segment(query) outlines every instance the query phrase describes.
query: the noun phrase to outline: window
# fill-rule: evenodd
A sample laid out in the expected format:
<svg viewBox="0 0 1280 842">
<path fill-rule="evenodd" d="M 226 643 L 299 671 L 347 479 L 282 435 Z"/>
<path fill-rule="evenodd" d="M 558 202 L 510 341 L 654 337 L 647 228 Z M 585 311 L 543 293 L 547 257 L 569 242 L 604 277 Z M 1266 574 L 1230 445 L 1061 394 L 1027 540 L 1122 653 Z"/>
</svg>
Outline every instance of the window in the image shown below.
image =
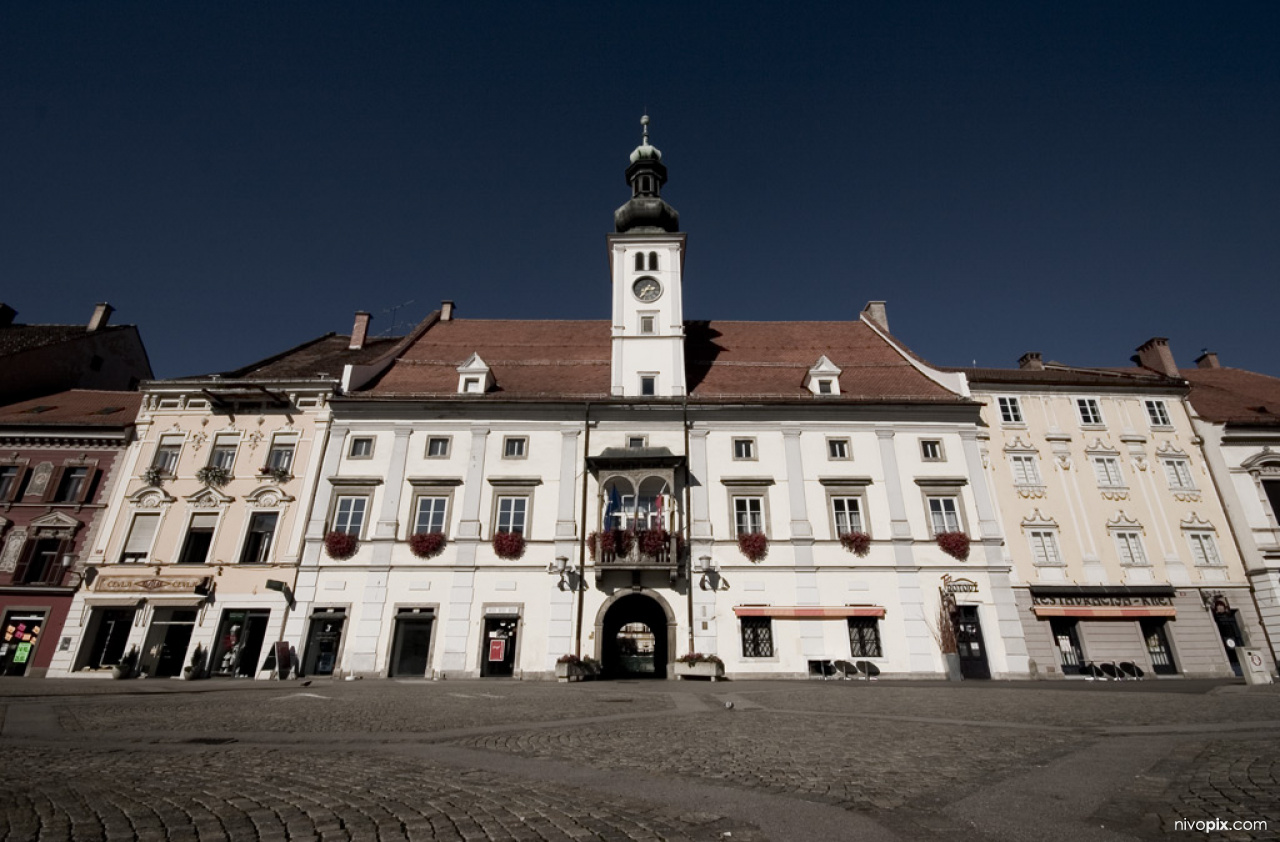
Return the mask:
<svg viewBox="0 0 1280 842">
<path fill-rule="evenodd" d="M 1031 530 L 1028 535 L 1032 550 L 1034 564 L 1045 566 L 1058 566 L 1062 564 L 1056 533 L 1051 530 Z"/>
<path fill-rule="evenodd" d="M 641 396 L 652 396 L 656 395 L 656 376 L 652 375 L 641 375 L 640 380 L 640 392 Z"/>
<path fill-rule="evenodd" d="M 1005 424 L 1022 424 L 1024 421 L 1019 399 L 1016 397 L 999 397 L 997 401 L 1001 418 L 1001 422 Z"/>
<path fill-rule="evenodd" d="M 182 436 L 163 435 L 161 439 L 152 461 L 151 467 L 158 470 L 163 476 L 175 476 L 183 438 Z"/>
<path fill-rule="evenodd" d="M 40 538 L 27 545 L 25 558 L 15 566 L 12 582 L 22 584 L 58 584 L 62 574 L 62 569 L 58 562 L 58 558 L 64 547 L 64 540 L 57 538 Z"/>
<path fill-rule="evenodd" d="M 1038 486 L 1042 484 L 1036 457 L 1031 455 L 1011 455 L 1010 462 L 1015 485 L 1024 486 Z"/>
<path fill-rule="evenodd" d="M 1194 563 L 1198 566 L 1219 566 L 1223 564 L 1217 548 L 1214 534 L 1209 531 L 1195 531 L 1186 533 L 1191 546 Z"/>
<path fill-rule="evenodd" d="M 147 561 L 160 519 L 159 513 L 143 513 L 135 516 L 126 540 L 120 559 L 120 563 L 138 563 Z"/>
<path fill-rule="evenodd" d="M 355 459 L 363 459 L 372 457 L 374 448 L 374 439 L 371 437 L 356 437 L 352 439 L 349 450 L 349 457 Z"/>
<path fill-rule="evenodd" d="M 479 377 L 465 377 L 463 383 L 463 393 L 482 393 L 481 381 Z"/>
<path fill-rule="evenodd" d="M 763 516 L 763 497 L 734 497 L 735 535 L 765 532 Z"/>
<path fill-rule="evenodd" d="M 644 271 L 645 267 L 645 254 L 642 252 L 637 252 L 635 256 L 634 265 L 634 269 L 637 271 Z"/>
<path fill-rule="evenodd" d="M 641 335 L 654 335 L 656 332 L 656 316 L 649 314 L 641 314 L 639 321 Z"/>
<path fill-rule="evenodd" d="M 1081 424 L 1087 426 L 1101 426 L 1103 422 L 1099 406 L 1098 400 L 1091 398 L 1078 398 L 1076 401 Z"/>
<path fill-rule="evenodd" d="M 733 458 L 736 460 L 752 460 L 756 459 L 755 446 L 755 440 L 750 438 L 735 438 L 733 441 Z"/>
<path fill-rule="evenodd" d="M 179 564 L 202 564 L 206 562 L 219 516 L 211 513 L 198 513 L 193 516 L 178 560 Z"/>
<path fill-rule="evenodd" d="M 657 271 L 659 267 L 659 260 L 657 252 L 649 252 L 648 267 L 649 271 Z"/>
<path fill-rule="evenodd" d="M 627 436 L 627 448 L 634 449 L 643 448 L 647 446 L 647 438 L 644 436 Z"/>
<path fill-rule="evenodd" d="M 4 502 L 9 500 L 15 496 L 21 475 L 21 468 L 15 465 L 8 465 L 6 466 L 0 466 L 0 502 Z"/>
<path fill-rule="evenodd" d="M 83 498 L 88 480 L 89 468 L 65 468 L 52 502 L 63 503 L 79 502 Z"/>
<path fill-rule="evenodd" d="M 414 533 L 445 533 L 445 521 L 448 497 L 420 497 L 417 502 Z"/>
<path fill-rule="evenodd" d="M 295 444 L 293 440 L 278 439 L 273 442 L 268 455 L 266 466 L 268 470 L 281 470 L 286 472 L 291 470 L 295 449 Z"/>
<path fill-rule="evenodd" d="M 1156 427 L 1165 427 L 1172 426 L 1165 402 L 1162 400 L 1145 400 L 1145 407 L 1151 426 Z"/>
<path fill-rule="evenodd" d="M 1170 489 L 1184 490 L 1196 488 L 1190 470 L 1190 462 L 1186 459 L 1163 459 L 1163 464 Z"/>
<path fill-rule="evenodd" d="M 270 552 L 274 535 L 280 514 L 273 512 L 260 512 L 252 515 L 240 559 L 240 564 L 255 564 L 267 562 Z"/>
<path fill-rule="evenodd" d="M 215 437 L 214 446 L 211 451 L 209 465 L 213 467 L 218 467 L 230 471 L 233 467 L 237 453 L 238 437 L 220 435 Z"/>
<path fill-rule="evenodd" d="M 426 453 L 426 458 L 446 458 L 449 456 L 451 439 L 448 437 L 428 437 Z"/>
<path fill-rule="evenodd" d="M 882 657 L 882 651 L 877 619 L 873 617 L 850 617 L 848 621 L 848 626 L 851 658 L 877 658 Z"/>
<path fill-rule="evenodd" d="M 1263 480 L 1262 483 L 1264 493 L 1270 505 L 1273 516 L 1278 521 L 1280 521 L 1280 481 L 1271 481 Z"/>
<path fill-rule="evenodd" d="M 1124 486 L 1124 482 L 1117 459 L 1109 456 L 1097 456 L 1092 459 L 1099 488 L 1115 488 Z"/>
<path fill-rule="evenodd" d="M 961 531 L 958 513 L 957 501 L 955 497 L 932 497 L 928 499 L 931 529 L 935 535 L 944 532 L 954 532 Z"/>
<path fill-rule="evenodd" d="M 766 617 L 744 617 L 740 619 L 741 625 L 743 658 L 766 658 L 773 657 L 774 653 L 772 635 L 771 619 Z"/>
<path fill-rule="evenodd" d="M 850 444 L 848 439 L 828 439 L 827 443 L 829 460 L 848 460 L 850 457 Z"/>
<path fill-rule="evenodd" d="M 368 502 L 368 498 L 361 496 L 338 496 L 336 503 L 332 531 L 345 533 L 359 537 L 362 533 L 362 529 Z"/>
<path fill-rule="evenodd" d="M 1140 533 L 1133 531 L 1118 531 L 1113 534 L 1122 564 L 1132 566 L 1144 566 L 1148 564 L 1142 544 Z"/>
<path fill-rule="evenodd" d="M 833 394 L 833 382 L 829 379 L 820 379 L 817 381 L 818 389 L 818 394 L 828 395 Z"/>
<path fill-rule="evenodd" d="M 833 521 L 837 536 L 843 535 L 854 532 L 863 532 L 861 505 L 860 497 L 832 497 Z"/>
<path fill-rule="evenodd" d="M 527 457 L 527 443 L 528 441 L 526 437 L 505 437 L 503 447 L 503 458 L 508 459 L 522 459 Z"/>
<path fill-rule="evenodd" d="M 498 498 L 497 517 L 495 532 L 509 532 L 526 534 L 528 504 L 528 498 L 521 496 L 504 496 Z"/>
<path fill-rule="evenodd" d="M 941 441 L 935 440 L 921 440 L 921 456 L 924 461 L 944 461 L 942 446 Z"/>
</svg>

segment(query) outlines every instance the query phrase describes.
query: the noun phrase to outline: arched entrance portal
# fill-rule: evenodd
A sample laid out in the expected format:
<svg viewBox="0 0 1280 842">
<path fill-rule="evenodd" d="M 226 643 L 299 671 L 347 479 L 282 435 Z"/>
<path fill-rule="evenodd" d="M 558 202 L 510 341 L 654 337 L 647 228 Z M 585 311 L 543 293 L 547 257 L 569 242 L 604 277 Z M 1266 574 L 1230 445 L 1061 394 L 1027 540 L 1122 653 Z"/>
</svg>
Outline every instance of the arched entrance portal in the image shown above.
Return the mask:
<svg viewBox="0 0 1280 842">
<path fill-rule="evenodd" d="M 651 596 L 637 593 L 631 593 L 620 597 L 605 610 L 600 627 L 601 655 L 603 673 L 606 678 L 649 678 L 666 679 L 670 665 L 671 637 L 674 633 L 674 623 L 662 604 Z"/>
</svg>

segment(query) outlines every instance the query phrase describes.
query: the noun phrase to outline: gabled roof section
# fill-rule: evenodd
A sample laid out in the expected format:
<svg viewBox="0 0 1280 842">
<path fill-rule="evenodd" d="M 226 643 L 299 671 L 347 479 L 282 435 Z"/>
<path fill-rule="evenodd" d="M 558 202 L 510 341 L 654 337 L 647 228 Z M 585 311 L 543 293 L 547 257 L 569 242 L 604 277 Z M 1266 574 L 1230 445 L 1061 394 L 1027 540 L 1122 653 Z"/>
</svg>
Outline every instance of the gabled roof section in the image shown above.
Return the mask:
<svg viewBox="0 0 1280 842">
<path fill-rule="evenodd" d="M 933 369 L 906 354 L 892 341 L 864 322 L 696 322 L 686 322 L 686 374 L 691 401 L 817 400 L 803 383 L 814 361 L 824 355 L 841 370 L 841 395 L 822 399 L 847 402 L 955 402 L 965 400 L 963 377 Z M 611 324 L 605 321 L 450 320 L 431 324 L 363 393 L 372 396 L 447 396 L 470 400 L 517 399 L 610 400 Z M 485 359 L 496 381 L 496 387 L 486 395 L 457 396 L 458 369 L 474 353 Z"/>
<path fill-rule="evenodd" d="M 1009 369 L 985 367 L 945 367 L 945 370 L 964 373 L 972 386 L 979 387 L 986 385 L 1071 386 L 1101 388 L 1119 387 L 1175 389 L 1185 388 L 1185 382 L 1179 378 L 1170 378 L 1150 369 L 1138 367 L 1118 368 L 1100 368 L 1076 367 L 1050 361 L 1044 363 L 1044 369 L 1022 368 Z"/>
<path fill-rule="evenodd" d="M 137 328 L 132 325 L 108 325 L 89 333 L 84 325 L 52 325 L 12 324 L 0 328 L 0 357 L 5 357 L 44 347 L 85 339 L 91 339 L 107 334 L 133 331 Z"/>
<path fill-rule="evenodd" d="M 125 428 L 133 425 L 141 406 L 142 395 L 137 392 L 71 390 L 60 393 L 0 407 L 0 427 L 86 427 Z"/>
<path fill-rule="evenodd" d="M 1258 426 L 1280 426 L 1280 378 L 1229 367 L 1180 369 L 1180 373 L 1191 383 L 1190 401 L 1196 413 L 1206 420 L 1216 423 Z"/>
<path fill-rule="evenodd" d="M 396 345 L 402 337 L 370 338 L 361 349 L 350 349 L 350 336 L 337 334 L 331 332 L 272 356 L 226 372 L 177 378 L 175 380 L 187 381 L 207 379 L 261 381 L 325 378 L 337 381 L 342 378 L 344 366 L 365 364 Z"/>
</svg>

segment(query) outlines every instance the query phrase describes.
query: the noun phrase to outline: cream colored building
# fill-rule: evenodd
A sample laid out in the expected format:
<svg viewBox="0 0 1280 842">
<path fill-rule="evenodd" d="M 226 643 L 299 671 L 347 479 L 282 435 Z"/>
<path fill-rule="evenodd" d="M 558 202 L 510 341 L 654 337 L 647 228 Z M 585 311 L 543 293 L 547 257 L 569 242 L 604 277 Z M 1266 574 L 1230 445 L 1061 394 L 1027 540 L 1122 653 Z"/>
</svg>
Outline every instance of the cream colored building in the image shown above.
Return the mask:
<svg viewBox="0 0 1280 842">
<path fill-rule="evenodd" d="M 1025 354 L 1018 369 L 965 369 L 988 431 L 983 454 L 1005 535 L 1028 652 L 1040 676 L 1080 675 L 1087 665 L 1133 664 L 1148 675 L 1224 676 L 1239 674 L 1240 649 L 1264 640 L 1242 561 L 1186 405 L 1187 384 L 1170 365 L 1166 340 L 1154 339 L 1139 348 L 1140 366 L 1120 369 L 1081 368 L 1042 362 L 1039 354 Z"/>
</svg>

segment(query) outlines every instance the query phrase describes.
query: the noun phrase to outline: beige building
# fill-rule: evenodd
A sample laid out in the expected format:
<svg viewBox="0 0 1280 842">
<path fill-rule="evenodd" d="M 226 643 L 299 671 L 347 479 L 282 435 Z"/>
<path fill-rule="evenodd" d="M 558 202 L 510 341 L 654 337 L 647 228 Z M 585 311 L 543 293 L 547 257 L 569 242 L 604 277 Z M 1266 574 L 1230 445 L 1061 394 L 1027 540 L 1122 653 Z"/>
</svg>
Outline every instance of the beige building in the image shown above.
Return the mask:
<svg viewBox="0 0 1280 842">
<path fill-rule="evenodd" d="M 965 369 L 988 429 L 984 458 L 1006 538 L 1005 552 L 1014 572 L 1018 607 L 1035 673 L 1048 677 L 1096 673 L 1088 665 L 1123 673 L 1130 664 L 1149 675 L 1226 676 L 1240 673 L 1240 650 L 1264 640 L 1250 594 L 1248 579 L 1186 405 L 1187 384 L 1172 366 L 1165 339 L 1153 339 L 1139 348 L 1139 366 L 1115 369 L 1082 368 L 1041 361 L 1039 354 L 1025 354 L 1018 369 Z"/>
</svg>

